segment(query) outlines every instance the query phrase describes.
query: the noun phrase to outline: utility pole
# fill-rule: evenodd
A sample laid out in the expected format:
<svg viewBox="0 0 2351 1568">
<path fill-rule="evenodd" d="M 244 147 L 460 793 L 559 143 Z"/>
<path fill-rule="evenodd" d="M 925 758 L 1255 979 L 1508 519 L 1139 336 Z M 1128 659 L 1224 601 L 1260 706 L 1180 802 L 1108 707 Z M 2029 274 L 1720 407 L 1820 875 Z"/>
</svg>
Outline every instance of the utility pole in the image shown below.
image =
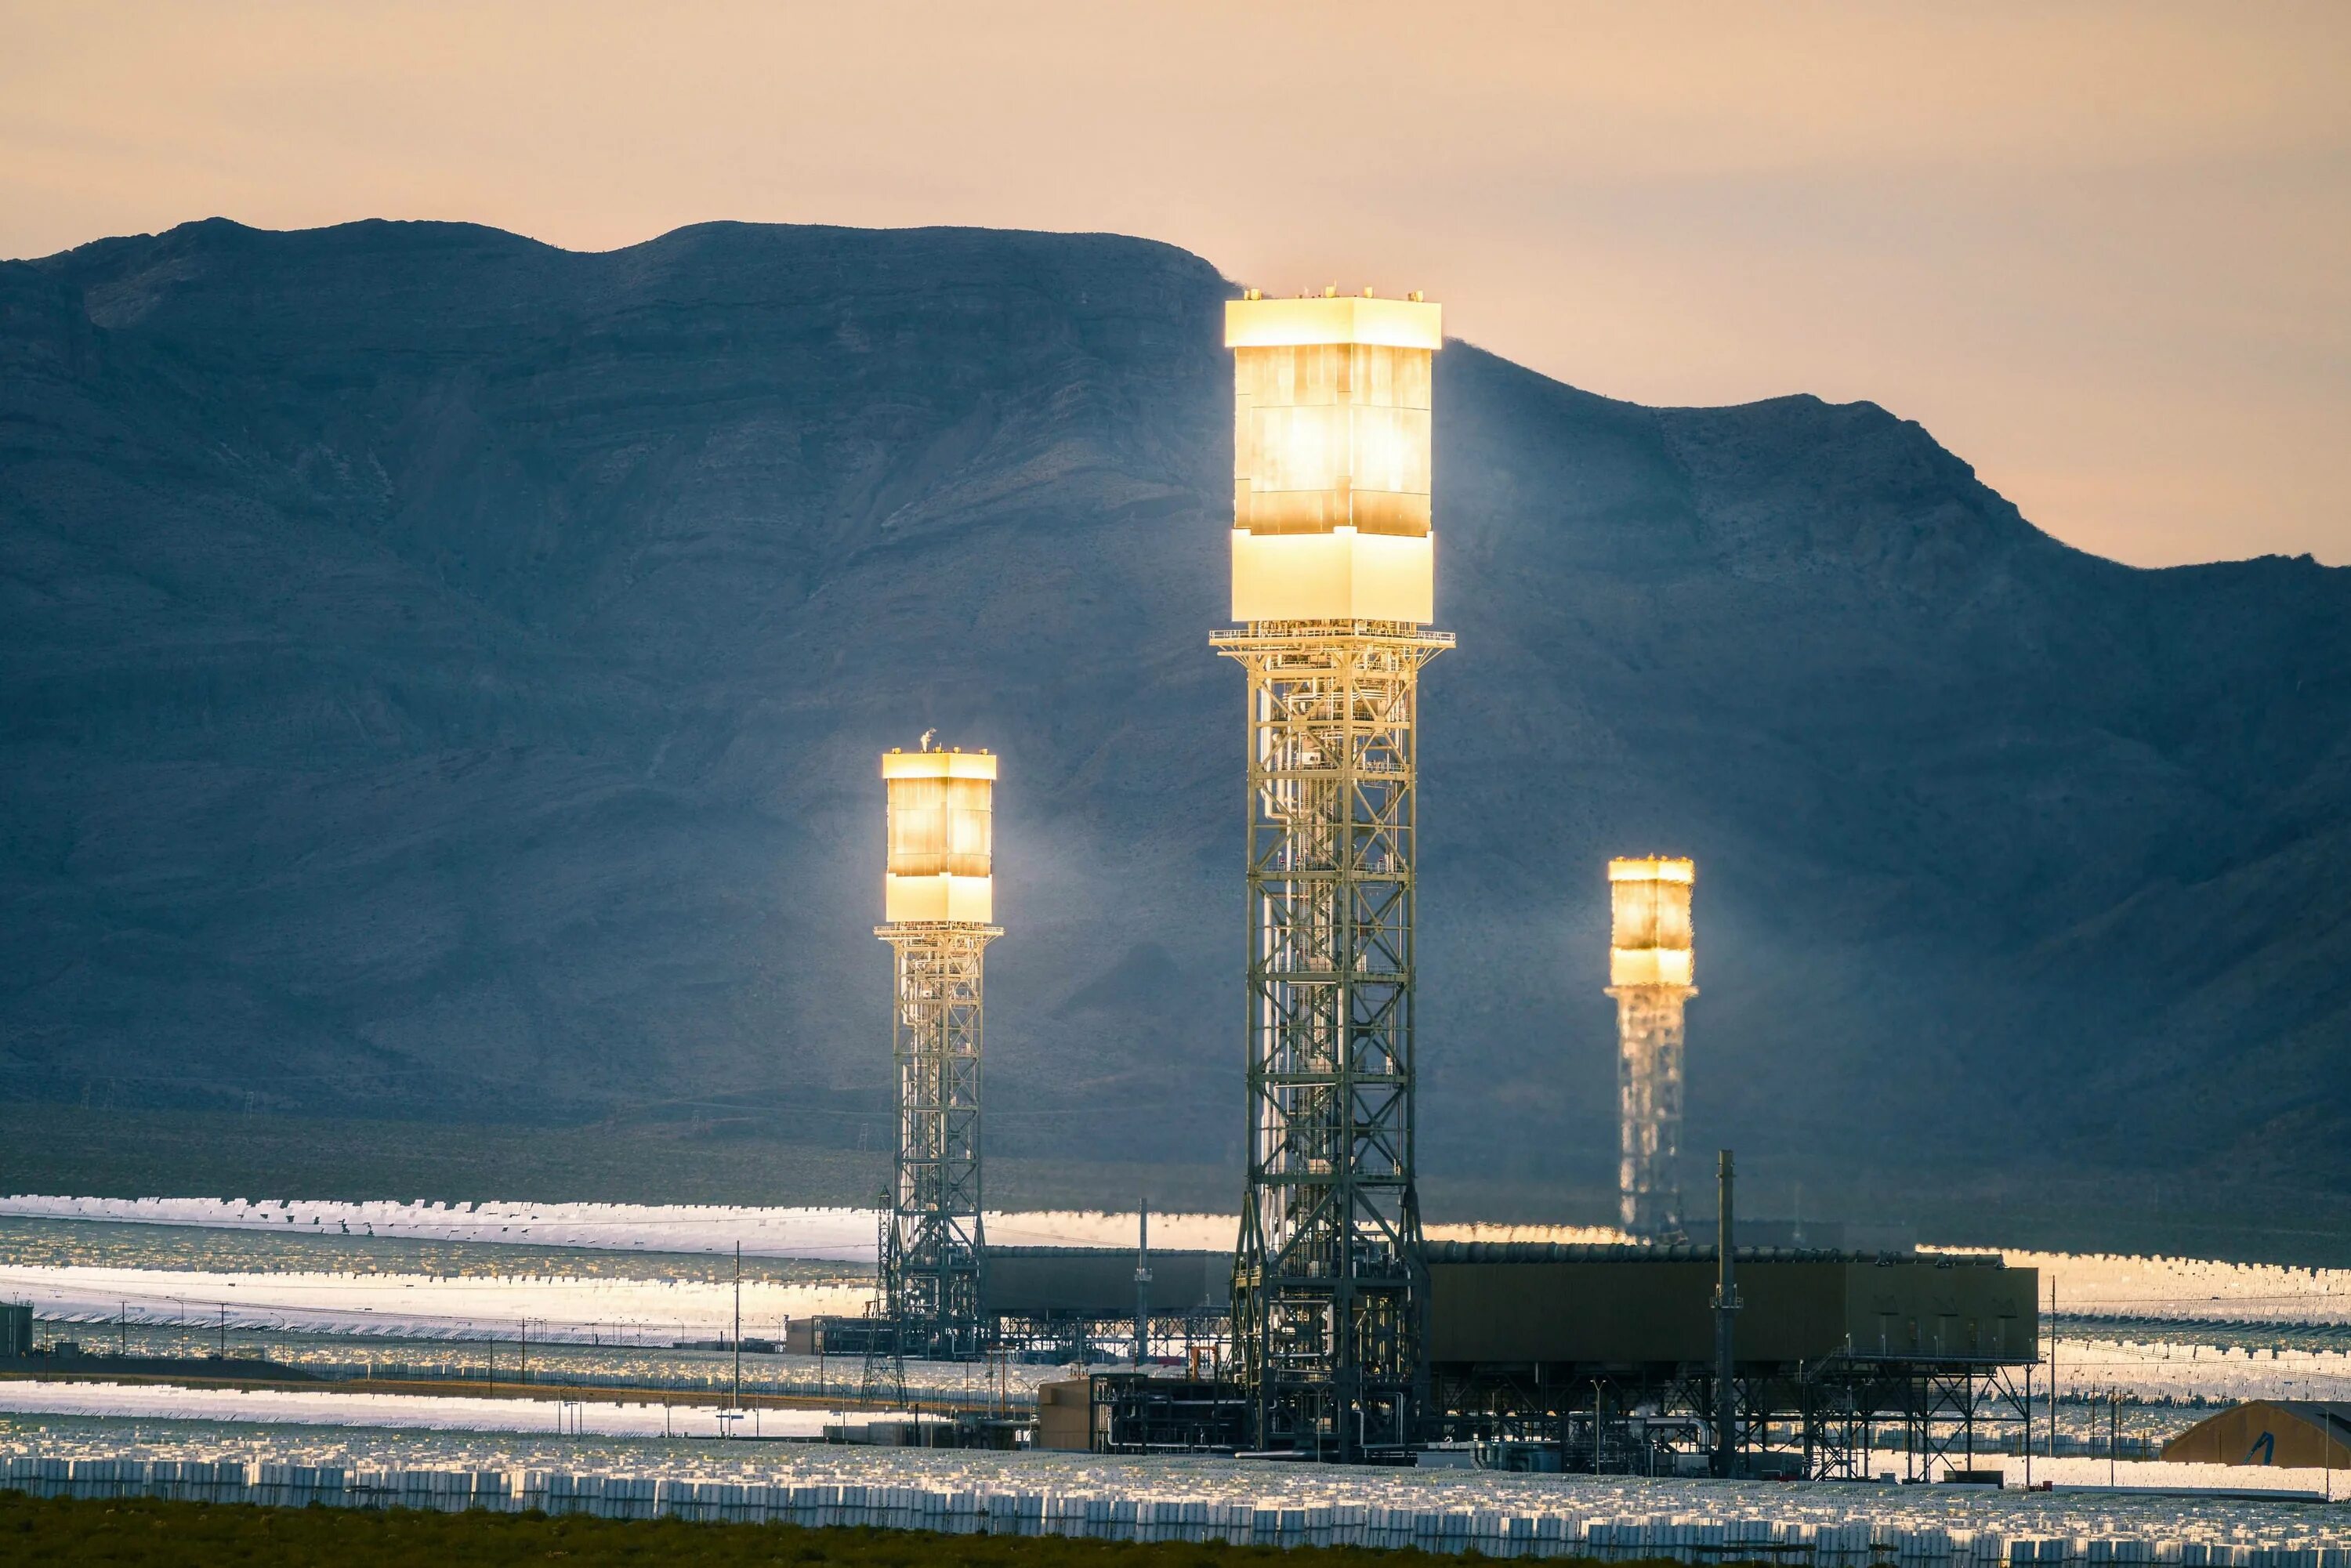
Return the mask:
<svg viewBox="0 0 2351 1568">
<path fill-rule="evenodd" d="M 1734 1319 L 1740 1306 L 1734 1275 L 1734 1172 L 1732 1150 L 1725 1149 L 1719 1153 L 1719 1277 L 1714 1304 L 1717 1328 L 1716 1449 L 1714 1474 L 1726 1479 L 1733 1474 L 1736 1445 L 1737 1393 L 1735 1380 Z"/>
<path fill-rule="evenodd" d="M 2032 1380 L 2034 1367 L 2029 1364 L 2026 1368 L 2025 1427 L 2022 1445 L 2025 1487 L 2029 1492 L 2032 1489 L 2032 1446 L 2030 1430 L 2031 1417 L 2031 1406 L 2032 1401 Z"/>
<path fill-rule="evenodd" d="M 1148 1238 L 1148 1200 L 1146 1195 L 1141 1201 L 1139 1212 L 1139 1235 L 1137 1265 L 1134 1275 L 1136 1289 L 1135 1328 L 1133 1354 L 1134 1369 L 1140 1373 L 1147 1354 L 1152 1272 L 1149 1264 Z"/>
<path fill-rule="evenodd" d="M 2053 1462 L 2058 1458 L 2058 1403 L 2061 1392 L 2058 1373 L 2058 1354 L 2057 1288 L 2053 1269 L 2049 1288 L 2049 1337 L 2051 1415 L 2048 1454 Z"/>
<path fill-rule="evenodd" d="M 738 1239 L 735 1246 L 735 1257 L 733 1299 L 733 1406 L 738 1411 L 742 1408 L 742 1336 L 741 1315 L 741 1245 Z"/>
</svg>

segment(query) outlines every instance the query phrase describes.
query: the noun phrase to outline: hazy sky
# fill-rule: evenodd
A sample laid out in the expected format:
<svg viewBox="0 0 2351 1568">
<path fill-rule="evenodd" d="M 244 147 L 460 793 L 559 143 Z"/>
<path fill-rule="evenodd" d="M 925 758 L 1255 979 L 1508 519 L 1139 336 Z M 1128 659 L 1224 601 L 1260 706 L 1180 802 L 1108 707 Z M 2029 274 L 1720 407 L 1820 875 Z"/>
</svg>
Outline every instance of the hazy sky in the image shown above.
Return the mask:
<svg viewBox="0 0 2351 1568">
<path fill-rule="evenodd" d="M 1390 5 L 835 4 L 105 4 L 0 0 L 0 255 L 25 256 L 213 214 L 282 228 L 373 216 L 478 220 L 575 248 L 612 248 L 703 219 L 1117 230 L 1183 245 L 1248 284 L 1422 288 L 1447 304 L 1451 330 L 1582 387 L 1653 403 L 1719 403 L 1799 391 L 1877 402 L 1924 424 L 2045 528 L 2088 549 L 2149 565 L 2281 551 L 2351 563 L 2351 4 Z"/>
</svg>

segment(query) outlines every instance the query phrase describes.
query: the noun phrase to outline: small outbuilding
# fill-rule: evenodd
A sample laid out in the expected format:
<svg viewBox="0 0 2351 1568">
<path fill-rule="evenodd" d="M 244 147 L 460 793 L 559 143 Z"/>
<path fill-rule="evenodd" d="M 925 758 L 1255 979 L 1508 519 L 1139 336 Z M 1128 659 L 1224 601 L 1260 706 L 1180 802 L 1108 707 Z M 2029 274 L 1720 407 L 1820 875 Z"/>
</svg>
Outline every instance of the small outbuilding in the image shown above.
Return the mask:
<svg viewBox="0 0 2351 1568">
<path fill-rule="evenodd" d="M 0 1303 L 0 1359 L 30 1358 L 34 1350 L 34 1317 L 30 1303 Z"/>
<path fill-rule="evenodd" d="M 2283 1468 L 2351 1469 L 2351 1403 L 2252 1400 L 2215 1414 L 2167 1442 L 2160 1455 L 2165 1461 L 2231 1465 L 2271 1465 Z"/>
<path fill-rule="evenodd" d="M 1038 1390 L 1038 1420 L 1035 1447 L 1041 1449 L 1084 1452 L 1093 1449 L 1096 1441 L 1093 1387 L 1091 1378 L 1080 1377 L 1040 1384 Z"/>
</svg>

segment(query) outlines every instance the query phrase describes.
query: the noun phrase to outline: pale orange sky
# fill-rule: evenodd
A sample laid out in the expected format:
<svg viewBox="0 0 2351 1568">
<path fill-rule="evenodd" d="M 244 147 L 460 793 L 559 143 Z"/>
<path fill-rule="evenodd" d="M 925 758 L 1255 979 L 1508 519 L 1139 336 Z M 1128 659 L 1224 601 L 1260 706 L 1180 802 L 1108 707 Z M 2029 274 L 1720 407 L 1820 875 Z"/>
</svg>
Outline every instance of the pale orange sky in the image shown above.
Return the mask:
<svg viewBox="0 0 2351 1568">
<path fill-rule="evenodd" d="M 1652 403 L 1723 403 L 1798 391 L 1876 402 L 1922 423 L 2043 528 L 2081 547 L 2145 565 L 2283 551 L 2351 563 L 2351 4 L 1350 5 L 888 4 L 308 3 L 227 0 L 174 5 L 0 2 L 0 256 L 26 256 L 215 214 L 274 228 L 376 216 L 476 220 L 575 248 L 612 248 L 703 219 L 1115 230 L 1183 245 L 1244 283 L 1424 288 L 1448 306 L 1448 329 L 1582 387 Z"/>
</svg>

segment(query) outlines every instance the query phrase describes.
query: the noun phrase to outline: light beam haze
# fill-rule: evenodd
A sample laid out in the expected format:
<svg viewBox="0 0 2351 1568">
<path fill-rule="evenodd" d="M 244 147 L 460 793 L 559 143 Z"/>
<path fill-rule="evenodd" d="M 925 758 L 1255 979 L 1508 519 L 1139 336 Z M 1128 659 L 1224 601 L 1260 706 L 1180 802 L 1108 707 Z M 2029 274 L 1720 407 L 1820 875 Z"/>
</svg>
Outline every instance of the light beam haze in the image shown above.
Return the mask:
<svg viewBox="0 0 2351 1568">
<path fill-rule="evenodd" d="M 215 214 L 273 228 L 372 217 L 471 219 L 576 248 L 612 248 L 705 219 L 1113 230 L 1176 243 L 1270 291 L 1326 284 L 1428 289 L 1456 332 L 1582 387 L 1651 403 L 1714 403 L 1807 391 L 1836 402 L 1867 397 L 1923 423 L 2047 529 L 2080 547 L 2146 565 L 2283 551 L 2351 562 L 2351 5 L 1096 5 L 422 3 L 0 4 L 0 254 L 23 257 Z"/>
</svg>

